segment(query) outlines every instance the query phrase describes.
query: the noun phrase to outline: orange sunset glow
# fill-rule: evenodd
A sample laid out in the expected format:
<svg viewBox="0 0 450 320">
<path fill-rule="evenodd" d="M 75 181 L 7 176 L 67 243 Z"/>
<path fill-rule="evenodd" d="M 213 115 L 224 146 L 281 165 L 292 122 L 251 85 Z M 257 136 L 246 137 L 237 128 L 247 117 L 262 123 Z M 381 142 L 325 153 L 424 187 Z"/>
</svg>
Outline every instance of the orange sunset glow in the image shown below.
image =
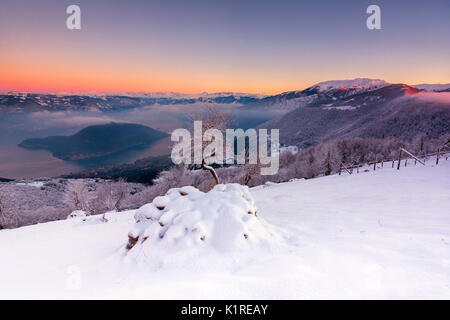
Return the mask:
<svg viewBox="0 0 450 320">
<path fill-rule="evenodd" d="M 285 11 L 267 4 L 251 16 L 250 11 L 245 16 L 246 20 L 238 20 L 228 8 L 219 13 L 209 8 L 182 6 L 187 16 L 172 17 L 172 9 L 163 5 L 159 8 L 141 1 L 136 5 L 143 10 L 133 10 L 122 4 L 111 5 L 106 9 L 98 4 L 82 1 L 83 25 L 82 30 L 67 30 L 65 24 L 66 14 L 64 4 L 47 5 L 29 4 L 27 11 L 12 2 L 4 3 L 0 14 L 1 50 L 0 91 L 53 92 L 175 92 L 190 93 L 227 91 L 270 94 L 302 89 L 324 80 L 363 77 L 383 79 L 392 83 L 445 83 L 450 81 L 449 43 L 442 34 L 442 26 L 434 26 L 435 20 L 427 20 L 428 27 L 417 29 L 410 16 L 406 16 L 394 5 L 386 5 L 386 11 L 391 10 L 395 17 L 387 15 L 384 30 L 370 31 L 361 23 L 365 15 L 363 6 L 341 8 L 340 15 L 333 16 L 327 23 L 340 33 L 338 37 L 327 25 L 315 19 L 314 5 L 300 6 L 296 10 L 298 17 L 289 22 L 284 19 Z M 413 16 L 421 17 L 425 12 L 414 11 Z M 322 7 L 321 10 L 338 10 L 332 6 Z"/>
</svg>

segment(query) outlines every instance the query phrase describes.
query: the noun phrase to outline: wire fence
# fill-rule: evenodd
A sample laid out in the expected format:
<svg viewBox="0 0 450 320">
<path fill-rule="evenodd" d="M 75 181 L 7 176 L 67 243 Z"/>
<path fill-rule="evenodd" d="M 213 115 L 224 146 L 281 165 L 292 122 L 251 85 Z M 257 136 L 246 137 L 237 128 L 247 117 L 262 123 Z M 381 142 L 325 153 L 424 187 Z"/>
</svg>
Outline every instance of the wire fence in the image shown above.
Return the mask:
<svg viewBox="0 0 450 320">
<path fill-rule="evenodd" d="M 358 173 L 362 170 L 366 171 L 366 172 L 371 170 L 375 171 L 379 168 L 384 168 L 385 166 L 393 168 L 400 170 L 402 166 L 407 167 L 409 163 L 411 165 L 416 165 L 418 164 L 426 166 L 426 161 L 432 160 L 437 166 L 441 160 L 448 160 L 450 156 L 450 146 L 446 145 L 442 147 L 437 149 L 437 151 L 419 156 L 413 154 L 404 148 L 399 148 L 399 156 L 395 159 L 389 159 L 391 160 L 383 159 L 377 160 L 377 153 L 375 153 L 373 161 L 364 163 L 352 164 L 347 164 L 343 162 L 340 163 L 338 174 L 340 175 L 346 172 L 349 174 Z"/>
</svg>

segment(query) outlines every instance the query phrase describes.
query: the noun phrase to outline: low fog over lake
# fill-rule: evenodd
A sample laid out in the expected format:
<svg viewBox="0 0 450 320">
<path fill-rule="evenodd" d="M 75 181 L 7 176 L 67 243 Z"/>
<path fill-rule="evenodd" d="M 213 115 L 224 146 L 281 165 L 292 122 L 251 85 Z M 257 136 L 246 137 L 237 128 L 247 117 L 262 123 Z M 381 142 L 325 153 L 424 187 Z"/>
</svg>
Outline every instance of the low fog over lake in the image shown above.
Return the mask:
<svg viewBox="0 0 450 320">
<path fill-rule="evenodd" d="M 50 151 L 25 149 L 18 146 L 23 140 L 33 138 L 43 138 L 49 136 L 70 136 L 89 126 L 114 122 L 123 122 L 141 124 L 170 134 L 173 129 L 184 127 L 190 127 L 192 123 L 192 116 L 205 111 L 205 105 L 189 105 L 176 105 L 154 106 L 114 112 L 59 111 L 55 112 L 44 111 L 19 114 L 2 114 L 0 120 L 0 178 L 21 179 L 43 177 L 52 177 L 81 171 L 86 169 L 128 163 L 132 163 L 137 160 L 151 156 L 170 155 L 170 137 L 164 138 L 149 146 L 124 152 L 92 161 L 77 162 L 73 161 L 66 161 L 53 157 Z M 246 115 L 242 112 L 238 112 L 236 105 L 223 105 L 219 107 L 228 113 L 234 120 L 232 127 L 250 128 L 271 117 L 268 115 Z"/>
</svg>

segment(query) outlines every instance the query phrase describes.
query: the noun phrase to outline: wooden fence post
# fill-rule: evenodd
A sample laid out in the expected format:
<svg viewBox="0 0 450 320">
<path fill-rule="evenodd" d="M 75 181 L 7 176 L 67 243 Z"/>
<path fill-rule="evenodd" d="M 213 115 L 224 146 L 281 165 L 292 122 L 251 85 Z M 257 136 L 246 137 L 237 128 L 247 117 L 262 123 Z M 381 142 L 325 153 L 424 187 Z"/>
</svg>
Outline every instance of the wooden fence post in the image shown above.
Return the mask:
<svg viewBox="0 0 450 320">
<path fill-rule="evenodd" d="M 394 168 L 395 161 L 393 159 L 392 162 L 392 168 Z"/>
<path fill-rule="evenodd" d="M 400 167 L 402 155 L 402 149 L 400 149 L 399 156 L 398 164 L 397 169 L 398 170 L 400 170 Z"/>
<path fill-rule="evenodd" d="M 437 166 L 439 162 L 440 152 L 440 148 L 438 148 L 437 153 L 436 160 L 436 164 Z"/>
<path fill-rule="evenodd" d="M 341 161 L 339 171 L 339 177 L 341 175 L 342 167 L 343 165 Z"/>
<path fill-rule="evenodd" d="M 406 159 L 405 162 L 405 166 L 406 168 L 407 164 L 408 159 Z"/>
<path fill-rule="evenodd" d="M 373 169 L 375 172 L 376 168 L 377 154 L 377 152 L 375 152 L 374 157 L 374 167 Z"/>
</svg>

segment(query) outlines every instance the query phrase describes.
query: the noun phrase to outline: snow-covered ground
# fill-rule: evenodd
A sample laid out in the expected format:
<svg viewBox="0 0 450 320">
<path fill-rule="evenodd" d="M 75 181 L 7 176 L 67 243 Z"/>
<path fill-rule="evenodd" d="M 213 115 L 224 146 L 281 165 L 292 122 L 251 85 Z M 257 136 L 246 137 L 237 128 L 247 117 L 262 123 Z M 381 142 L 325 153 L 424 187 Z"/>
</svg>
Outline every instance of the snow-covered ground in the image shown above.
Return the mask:
<svg viewBox="0 0 450 320">
<path fill-rule="evenodd" d="M 89 298 L 219 299 L 352 298 L 450 298 L 450 161 L 443 161 L 436 167 L 429 160 L 428 167 L 402 167 L 400 171 L 386 167 L 381 170 L 351 175 L 334 176 L 257 187 L 250 190 L 261 224 L 275 235 L 273 246 L 262 241 L 250 242 L 256 249 L 245 250 L 246 242 L 240 239 L 238 251 L 231 244 L 222 252 L 208 248 L 203 256 L 197 247 L 196 255 L 183 255 L 184 262 L 172 257 L 179 253 L 171 242 L 167 257 L 160 257 L 157 264 L 145 262 L 147 250 L 136 256 L 125 255 L 129 232 L 135 228 L 134 211 L 109 215 L 107 224 L 91 216 L 86 222 L 79 218 L 10 230 L 0 230 L 0 298 Z M 161 252 L 162 247 L 155 242 L 155 248 Z M 202 241 L 193 241 L 194 245 L 201 245 Z M 151 251 L 152 246 L 142 246 Z M 217 210 L 211 202 L 211 210 Z"/>
</svg>

